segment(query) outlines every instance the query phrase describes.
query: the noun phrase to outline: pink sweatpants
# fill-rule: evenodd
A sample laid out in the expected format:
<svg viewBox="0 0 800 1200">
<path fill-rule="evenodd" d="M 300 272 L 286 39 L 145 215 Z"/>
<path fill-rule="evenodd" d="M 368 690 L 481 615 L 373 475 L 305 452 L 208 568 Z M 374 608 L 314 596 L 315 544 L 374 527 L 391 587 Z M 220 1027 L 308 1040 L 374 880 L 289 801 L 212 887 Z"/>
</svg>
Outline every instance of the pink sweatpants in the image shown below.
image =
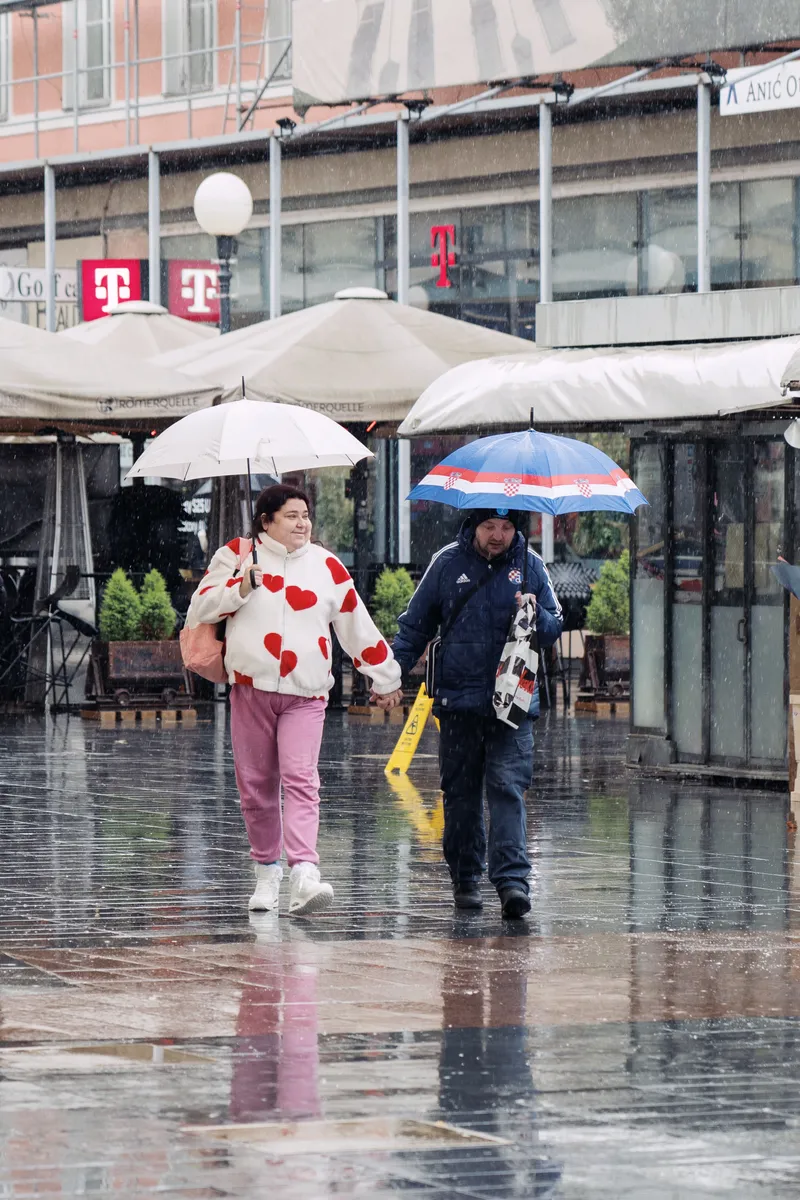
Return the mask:
<svg viewBox="0 0 800 1200">
<path fill-rule="evenodd" d="M 257 862 L 270 863 L 280 860 L 284 845 L 289 867 L 301 862 L 319 863 L 316 847 L 319 822 L 319 777 L 317 769 L 326 705 L 322 700 L 261 691 L 249 686 L 236 684 L 231 691 L 231 733 L 237 783 L 252 856 Z M 283 822 L 281 818 L 281 784 L 283 788 Z"/>
</svg>

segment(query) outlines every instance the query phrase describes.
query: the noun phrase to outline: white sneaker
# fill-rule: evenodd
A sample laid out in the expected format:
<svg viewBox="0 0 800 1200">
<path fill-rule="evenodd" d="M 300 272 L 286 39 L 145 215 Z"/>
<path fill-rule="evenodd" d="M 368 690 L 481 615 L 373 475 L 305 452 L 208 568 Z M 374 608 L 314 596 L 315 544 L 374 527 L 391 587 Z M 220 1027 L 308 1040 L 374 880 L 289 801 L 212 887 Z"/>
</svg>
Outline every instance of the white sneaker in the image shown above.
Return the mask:
<svg viewBox="0 0 800 1200">
<path fill-rule="evenodd" d="M 248 907 L 250 911 L 268 911 L 278 907 L 280 885 L 283 875 L 283 868 L 279 863 L 269 864 L 255 863 L 256 886 L 255 891 L 249 900 Z"/>
<path fill-rule="evenodd" d="M 332 903 L 334 893 L 331 885 L 320 881 L 320 871 L 314 863 L 302 862 L 293 867 L 290 874 L 290 888 L 289 915 L 294 916 L 305 915 L 325 909 Z"/>
</svg>

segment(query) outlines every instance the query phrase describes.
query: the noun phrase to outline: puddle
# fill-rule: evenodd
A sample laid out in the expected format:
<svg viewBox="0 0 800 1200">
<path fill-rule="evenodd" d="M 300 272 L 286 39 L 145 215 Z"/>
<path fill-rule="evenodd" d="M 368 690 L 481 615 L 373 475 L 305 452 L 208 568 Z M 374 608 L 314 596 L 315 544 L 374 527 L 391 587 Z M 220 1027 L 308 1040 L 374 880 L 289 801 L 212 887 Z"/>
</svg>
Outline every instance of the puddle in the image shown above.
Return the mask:
<svg viewBox="0 0 800 1200">
<path fill-rule="evenodd" d="M 344 1120 L 310 1120 L 298 1122 L 270 1122 L 209 1126 L 196 1125 L 183 1127 L 182 1132 L 215 1140 L 234 1142 L 260 1148 L 281 1156 L 308 1154 L 332 1155 L 337 1153 L 470 1148 L 481 1145 L 509 1145 L 505 1139 L 440 1122 L 430 1122 L 413 1119 L 385 1117 Z"/>
<path fill-rule="evenodd" d="M 213 1059 L 190 1053 L 174 1047 L 155 1044 L 131 1043 L 106 1043 L 108 1044 L 61 1047 L 62 1052 L 77 1055 L 85 1055 L 115 1058 L 144 1063 L 152 1063 L 157 1065 L 180 1064 L 188 1065 L 213 1063 Z"/>
</svg>

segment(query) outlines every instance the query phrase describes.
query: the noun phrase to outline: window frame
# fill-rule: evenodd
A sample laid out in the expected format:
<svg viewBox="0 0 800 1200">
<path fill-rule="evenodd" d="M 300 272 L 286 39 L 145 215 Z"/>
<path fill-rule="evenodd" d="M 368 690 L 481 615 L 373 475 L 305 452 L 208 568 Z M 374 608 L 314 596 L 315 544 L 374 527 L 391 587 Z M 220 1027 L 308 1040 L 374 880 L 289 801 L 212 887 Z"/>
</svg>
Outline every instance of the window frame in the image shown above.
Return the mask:
<svg viewBox="0 0 800 1200">
<path fill-rule="evenodd" d="M 114 39 L 114 5 L 112 0 L 101 0 L 103 10 L 101 19 L 103 54 L 103 62 L 98 66 L 91 66 L 86 59 L 88 40 L 86 36 L 86 0 L 67 0 L 62 5 L 62 87 L 61 107 L 63 111 L 73 112 L 76 107 L 80 111 L 109 107 L 114 103 L 114 73 L 112 66 Z M 103 97 L 90 100 L 87 96 L 89 72 L 102 71 L 103 85 Z M 78 76 L 77 97 L 71 95 L 75 71 L 72 51 L 70 47 L 74 45 L 74 30 L 78 29 Z"/>
<path fill-rule="evenodd" d="M 161 11 L 162 97 L 173 99 L 206 94 L 216 91 L 218 87 L 217 56 L 218 44 L 218 6 L 216 0 L 200 0 L 207 13 L 209 33 L 208 45 L 201 51 L 208 56 L 210 67 L 208 82 L 200 86 L 193 86 L 191 78 L 191 62 L 186 45 L 187 8 L 191 6 L 193 0 L 162 0 Z M 167 43 L 169 28 L 167 18 L 168 9 L 173 10 L 180 6 L 179 44 L 175 49 L 179 57 L 169 61 L 165 55 L 174 53 Z M 178 89 L 170 86 L 170 68 L 180 68 L 185 82 Z"/>
</svg>

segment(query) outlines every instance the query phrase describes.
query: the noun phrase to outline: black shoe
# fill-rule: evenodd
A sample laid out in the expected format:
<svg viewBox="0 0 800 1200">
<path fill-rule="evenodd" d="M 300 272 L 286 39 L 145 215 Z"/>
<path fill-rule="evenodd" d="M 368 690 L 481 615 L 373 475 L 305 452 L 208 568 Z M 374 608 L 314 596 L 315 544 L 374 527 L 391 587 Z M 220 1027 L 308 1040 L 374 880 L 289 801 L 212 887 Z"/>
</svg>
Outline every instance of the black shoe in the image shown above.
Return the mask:
<svg viewBox="0 0 800 1200">
<path fill-rule="evenodd" d="M 529 896 L 522 888 L 516 887 L 503 888 L 499 893 L 502 907 L 502 915 L 504 919 L 513 920 L 519 919 L 530 912 L 531 906 Z"/>
<path fill-rule="evenodd" d="M 468 883 L 464 884 L 453 884 L 454 903 L 457 908 L 477 910 L 483 908 L 483 901 L 478 883 Z"/>
</svg>

